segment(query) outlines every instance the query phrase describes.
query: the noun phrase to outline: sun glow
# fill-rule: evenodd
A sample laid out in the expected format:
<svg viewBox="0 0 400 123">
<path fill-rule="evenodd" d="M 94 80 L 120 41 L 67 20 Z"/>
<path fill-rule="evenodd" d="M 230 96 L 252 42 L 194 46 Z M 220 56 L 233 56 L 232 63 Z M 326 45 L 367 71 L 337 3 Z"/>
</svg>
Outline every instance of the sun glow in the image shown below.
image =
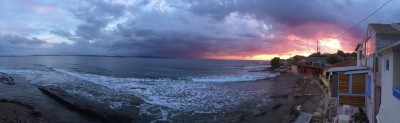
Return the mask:
<svg viewBox="0 0 400 123">
<path fill-rule="evenodd" d="M 333 38 L 327 38 L 319 40 L 320 41 L 320 45 L 322 49 L 323 52 L 327 52 L 331 53 L 332 52 L 336 52 L 338 50 L 342 50 L 341 42 L 337 39 Z"/>
</svg>

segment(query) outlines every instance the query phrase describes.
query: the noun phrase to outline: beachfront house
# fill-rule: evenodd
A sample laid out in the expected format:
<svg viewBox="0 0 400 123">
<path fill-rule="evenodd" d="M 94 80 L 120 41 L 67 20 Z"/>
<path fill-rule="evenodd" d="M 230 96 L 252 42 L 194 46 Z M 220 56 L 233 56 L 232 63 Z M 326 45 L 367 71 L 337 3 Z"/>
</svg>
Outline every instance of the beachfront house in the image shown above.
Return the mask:
<svg viewBox="0 0 400 123">
<path fill-rule="evenodd" d="M 323 56 L 325 57 L 307 57 L 306 59 L 306 63 L 312 66 L 323 66 L 327 64 L 327 57 Z"/>
<path fill-rule="evenodd" d="M 332 73 L 327 72 L 327 71 L 329 68 L 340 67 L 354 66 L 358 65 L 356 64 L 357 60 L 347 60 L 337 63 L 327 66 L 324 66 L 323 72 L 324 71 L 320 78 L 325 87 L 329 89 L 330 87 L 331 79 Z M 330 92 L 329 90 L 328 92 Z"/>
<path fill-rule="evenodd" d="M 297 69 L 297 73 L 304 75 L 307 78 L 319 78 L 323 73 L 323 67 L 319 66 L 315 66 L 304 64 L 298 64 L 295 69 Z M 293 70 L 293 65 L 292 68 Z"/>
<path fill-rule="evenodd" d="M 360 59 L 362 59 L 363 52 L 362 54 L 362 50 L 363 46 L 362 48 L 363 44 L 361 43 L 359 43 L 356 47 L 355 51 L 357 54 L 356 62 L 357 60 L 356 64 L 357 62 L 356 66 L 361 66 L 361 62 L 364 61 Z"/>
<path fill-rule="evenodd" d="M 355 113 L 359 112 L 359 109 L 365 110 L 366 104 L 366 84 L 367 68 L 360 66 L 349 66 L 345 67 L 332 67 L 327 70 L 330 80 L 329 92 L 330 98 L 332 105 L 329 109 L 327 113 L 329 114 L 329 119 L 337 119 L 341 117 L 345 117 L 349 118 L 345 121 L 350 121 L 350 117 Z M 349 107 L 350 113 L 344 113 L 343 107 Z"/>
<path fill-rule="evenodd" d="M 298 66 L 304 65 L 306 61 L 306 57 L 305 56 L 297 55 L 292 57 L 293 63 L 291 66 L 291 71 L 294 73 L 301 73 L 301 72 L 298 68 L 300 67 Z"/>
<path fill-rule="evenodd" d="M 398 110 L 399 112 L 400 108 L 394 109 L 393 107 L 389 108 L 385 107 L 385 104 L 389 107 L 389 103 L 385 101 L 391 101 L 386 92 L 381 94 L 382 88 L 381 84 L 385 84 L 385 87 L 388 87 L 387 83 L 394 83 L 388 81 L 395 81 L 387 79 L 392 78 L 389 73 L 385 73 L 383 64 L 389 59 L 389 62 L 394 59 L 390 57 L 382 57 L 382 53 L 390 54 L 390 52 L 381 50 L 386 47 L 390 46 L 400 40 L 400 32 L 399 23 L 395 23 L 393 24 L 369 24 L 367 29 L 367 33 L 365 37 L 362 45 L 362 49 L 357 49 L 358 51 L 361 50 L 362 54 L 361 58 L 358 59 L 360 64 L 360 66 L 367 67 L 368 73 L 366 80 L 367 80 L 367 92 L 366 105 L 367 115 L 370 123 L 374 123 L 378 121 L 387 120 L 389 121 L 391 119 L 383 119 L 383 114 L 387 116 L 394 116 L 400 113 L 390 115 L 386 113 L 392 110 Z M 385 103 L 381 106 L 384 109 L 380 110 L 381 101 L 381 95 L 386 97 L 382 99 Z M 377 117 L 378 111 L 383 113 Z M 395 117 L 389 117 L 392 118 L 397 118 Z M 393 69 L 393 67 L 389 67 Z M 388 90 L 384 90 L 385 92 Z M 382 52 L 376 52 L 380 51 Z"/>
<path fill-rule="evenodd" d="M 377 49 L 375 53 L 381 62 L 377 64 L 381 69 L 381 86 L 382 90 L 381 95 L 381 101 L 379 111 L 376 117 L 378 123 L 390 123 L 399 122 L 400 106 L 400 40 L 398 40 L 386 45 L 381 48 Z M 398 30 L 400 30 L 400 24 L 392 24 L 392 26 Z"/>
<path fill-rule="evenodd" d="M 296 65 L 291 65 L 291 71 L 294 73 L 299 73 L 298 70 L 298 66 Z"/>
<path fill-rule="evenodd" d="M 365 100 L 366 88 L 365 84 L 366 84 L 367 69 L 366 67 L 358 66 L 349 66 L 345 67 L 336 67 L 330 68 L 326 71 L 331 74 L 329 75 L 331 79 L 330 84 L 331 97 L 337 98 L 336 99 L 337 106 L 346 105 L 348 105 L 356 107 L 365 107 Z"/>
</svg>

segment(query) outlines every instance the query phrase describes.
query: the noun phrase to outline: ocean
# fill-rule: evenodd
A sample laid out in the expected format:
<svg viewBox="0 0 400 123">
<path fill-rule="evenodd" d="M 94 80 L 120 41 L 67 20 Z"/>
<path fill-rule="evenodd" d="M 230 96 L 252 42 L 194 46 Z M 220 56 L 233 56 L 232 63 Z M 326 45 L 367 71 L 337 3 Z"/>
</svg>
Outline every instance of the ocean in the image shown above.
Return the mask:
<svg viewBox="0 0 400 123">
<path fill-rule="evenodd" d="M 234 110 L 240 110 L 242 104 L 251 101 L 256 102 L 258 106 L 263 106 L 268 104 L 272 100 L 268 98 L 269 88 L 257 86 L 253 82 L 277 76 L 279 74 L 265 71 L 270 66 L 268 61 L 232 60 L 185 59 L 153 58 L 115 57 L 85 56 L 23 56 L 19 57 L 0 57 L 0 72 L 24 77 L 31 84 L 37 86 L 55 86 L 64 89 L 68 94 L 83 97 L 87 100 L 104 105 L 112 109 L 126 109 L 132 106 L 129 101 L 129 96 L 136 96 L 141 98 L 146 102 L 136 107 L 140 109 L 138 116 L 145 116 L 154 118 L 154 121 L 160 120 L 174 119 L 183 115 L 214 114 L 221 114 Z"/>
</svg>

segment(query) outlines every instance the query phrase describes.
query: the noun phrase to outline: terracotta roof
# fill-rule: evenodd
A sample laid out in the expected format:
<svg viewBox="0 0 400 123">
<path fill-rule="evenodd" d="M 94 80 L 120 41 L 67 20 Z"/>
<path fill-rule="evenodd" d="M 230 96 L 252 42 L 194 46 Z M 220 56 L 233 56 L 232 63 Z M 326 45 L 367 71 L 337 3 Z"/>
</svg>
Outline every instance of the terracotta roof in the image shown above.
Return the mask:
<svg viewBox="0 0 400 123">
<path fill-rule="evenodd" d="M 349 71 L 356 71 L 363 70 L 367 70 L 367 68 L 362 66 L 350 66 L 346 67 L 336 67 L 330 68 L 326 71 L 329 72 L 334 72 Z"/>
<path fill-rule="evenodd" d="M 335 64 L 333 64 L 329 66 L 325 66 L 324 68 L 327 68 L 340 67 L 355 66 L 357 65 L 357 60 L 346 60 Z"/>
<path fill-rule="evenodd" d="M 377 35 L 378 34 L 383 34 L 396 35 L 400 35 L 400 31 L 393 27 L 392 26 L 391 24 L 376 24 L 373 23 L 369 24 L 369 27 L 375 31 Z"/>
<path fill-rule="evenodd" d="M 357 60 L 347 60 L 331 65 L 331 67 L 341 67 L 352 66 L 356 66 L 357 64 Z"/>
</svg>

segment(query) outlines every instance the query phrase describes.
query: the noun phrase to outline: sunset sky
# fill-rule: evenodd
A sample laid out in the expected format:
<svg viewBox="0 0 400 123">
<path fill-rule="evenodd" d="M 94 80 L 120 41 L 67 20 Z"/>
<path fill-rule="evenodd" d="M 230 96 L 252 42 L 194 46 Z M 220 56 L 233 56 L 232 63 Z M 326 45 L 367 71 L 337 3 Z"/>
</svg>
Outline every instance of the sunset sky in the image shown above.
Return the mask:
<svg viewBox="0 0 400 123">
<path fill-rule="evenodd" d="M 316 43 L 320 40 L 322 52 L 335 52 L 340 49 L 350 53 L 354 50 L 357 43 L 362 41 L 368 23 L 391 23 L 400 21 L 400 1 L 392 1 L 379 11 L 355 28 L 341 37 L 335 38 L 356 24 L 387 2 L 387 0 L 105 0 L 0 0 L 0 55 L 113 55 L 132 56 L 143 55 L 179 58 L 244 59 L 270 59 L 277 56 L 284 58 L 296 55 L 308 55 L 316 51 Z"/>
</svg>

